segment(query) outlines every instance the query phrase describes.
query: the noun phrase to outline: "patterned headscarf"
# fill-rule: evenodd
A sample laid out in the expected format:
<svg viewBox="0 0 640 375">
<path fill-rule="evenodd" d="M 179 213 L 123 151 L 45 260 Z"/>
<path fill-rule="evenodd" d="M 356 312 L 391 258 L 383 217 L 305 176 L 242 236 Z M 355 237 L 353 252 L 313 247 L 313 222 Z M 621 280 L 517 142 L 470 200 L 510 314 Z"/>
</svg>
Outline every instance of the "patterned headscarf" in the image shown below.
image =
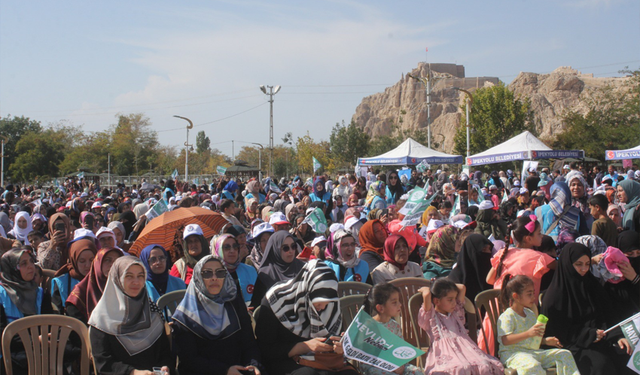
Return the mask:
<svg viewBox="0 0 640 375">
<path fill-rule="evenodd" d="M 376 196 L 382 197 L 383 199 L 385 192 L 383 188 L 384 184 L 382 181 L 376 181 L 372 183 L 371 183 L 369 187 L 368 192 L 366 197 L 365 206 L 370 206 Z"/>
<path fill-rule="evenodd" d="M 425 260 L 440 264 L 442 267 L 451 268 L 456 261 L 457 256 L 456 249 L 456 243 L 459 234 L 459 230 L 452 226 L 447 225 L 438 229 L 431 238 L 431 240 L 426 255 Z"/>
</svg>

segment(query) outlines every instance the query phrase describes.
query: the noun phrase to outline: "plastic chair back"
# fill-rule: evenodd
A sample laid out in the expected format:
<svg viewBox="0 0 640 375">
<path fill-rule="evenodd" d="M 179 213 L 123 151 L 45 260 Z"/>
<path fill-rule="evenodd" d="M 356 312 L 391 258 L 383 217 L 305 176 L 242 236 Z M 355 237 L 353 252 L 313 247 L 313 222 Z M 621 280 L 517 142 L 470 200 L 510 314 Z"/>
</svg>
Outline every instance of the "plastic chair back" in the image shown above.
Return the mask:
<svg viewBox="0 0 640 375">
<path fill-rule="evenodd" d="M 347 281 L 343 281 L 338 283 L 338 296 L 341 297 L 360 294 L 364 295 L 370 290 L 372 286 L 368 284 L 363 282 Z"/>
<path fill-rule="evenodd" d="M 341 297 L 340 300 L 340 305 L 342 317 L 342 321 L 343 331 L 346 331 L 349 326 L 352 322 L 355 317 L 358 313 L 363 304 L 365 299 L 365 295 L 360 294 Z"/>
<path fill-rule="evenodd" d="M 173 314 L 184 297 L 186 290 L 177 290 L 165 294 L 158 299 L 156 303 L 159 309 L 163 311 L 165 318 L 167 322 L 171 322 L 171 318 Z"/>
</svg>

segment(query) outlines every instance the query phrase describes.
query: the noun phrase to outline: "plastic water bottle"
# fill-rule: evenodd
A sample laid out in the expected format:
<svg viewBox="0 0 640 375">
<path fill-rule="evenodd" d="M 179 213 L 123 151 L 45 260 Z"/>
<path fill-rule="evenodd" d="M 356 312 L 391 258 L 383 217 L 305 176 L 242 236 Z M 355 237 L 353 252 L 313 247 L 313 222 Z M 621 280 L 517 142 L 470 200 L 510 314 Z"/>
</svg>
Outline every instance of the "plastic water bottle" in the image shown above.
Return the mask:
<svg viewBox="0 0 640 375">
<path fill-rule="evenodd" d="M 548 321 L 548 317 L 542 314 L 539 314 L 537 318 L 537 324 L 543 324 L 545 327 L 546 329 L 546 325 Z M 535 347 L 538 348 L 540 347 L 544 335 L 542 336 L 538 336 L 534 337 L 534 339 Z"/>
</svg>

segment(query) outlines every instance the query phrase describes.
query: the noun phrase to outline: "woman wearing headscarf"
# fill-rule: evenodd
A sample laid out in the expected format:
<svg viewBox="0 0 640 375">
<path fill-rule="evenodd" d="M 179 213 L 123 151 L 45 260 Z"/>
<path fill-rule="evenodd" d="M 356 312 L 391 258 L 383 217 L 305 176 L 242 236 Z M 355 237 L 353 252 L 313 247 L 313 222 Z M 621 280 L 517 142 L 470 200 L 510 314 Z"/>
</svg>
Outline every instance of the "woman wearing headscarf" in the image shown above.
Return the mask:
<svg viewBox="0 0 640 375">
<path fill-rule="evenodd" d="M 129 240 L 133 241 L 131 237 L 131 236 L 134 231 L 134 226 L 137 220 L 133 211 L 126 211 L 120 215 L 120 219 L 119 220 L 122 224 L 124 227 L 125 231 L 124 235 L 125 240 Z"/>
<path fill-rule="evenodd" d="M 179 361 L 179 370 L 181 375 L 220 374 L 238 374 L 242 371 L 253 370 L 256 375 L 261 374 L 260 354 L 246 307 L 233 279 L 224 265 L 223 260 L 213 255 L 207 255 L 196 264 L 192 283 L 188 287 L 184 298 L 177 308 L 173 316 L 173 338 Z"/>
<path fill-rule="evenodd" d="M 620 348 L 629 346 L 618 328 L 604 335 L 604 330 L 618 322 L 613 316 L 609 297 L 595 277 L 589 272 L 591 252 L 586 246 L 578 243 L 572 243 L 565 246 L 560 254 L 557 268 L 550 286 L 543 295 L 541 312 L 549 318 L 546 328 L 545 335 L 557 337 L 564 348 L 572 352 L 581 374 L 586 375 L 599 375 L 610 374 L 612 370 L 618 373 L 628 373 L 626 366 L 628 355 L 617 354 L 614 345 Z"/>
<path fill-rule="evenodd" d="M 216 237 L 213 245 L 212 252 L 218 258 L 222 260 L 223 264 L 235 282 L 238 290 L 241 291 L 241 295 L 244 301 L 247 305 L 251 302 L 257 277 L 257 273 L 255 268 L 241 262 L 238 241 L 232 234 L 223 234 Z"/>
<path fill-rule="evenodd" d="M 625 209 L 622 221 L 622 228 L 636 231 L 640 229 L 637 225 L 634 219 L 634 215 L 640 202 L 640 183 L 634 180 L 625 180 L 617 183 L 617 195 L 619 204 L 624 206 Z"/>
<path fill-rule="evenodd" d="M 353 190 L 349 184 L 346 176 L 340 176 L 338 180 L 339 184 L 335 187 L 332 194 L 334 197 L 338 195 L 342 197 L 342 201 L 345 203 L 348 203 L 349 197 L 353 194 Z"/>
<path fill-rule="evenodd" d="M 252 198 L 247 201 L 247 203 L 245 215 L 248 221 L 251 222 L 256 219 L 259 218 L 258 203 L 258 199 L 256 198 Z"/>
<path fill-rule="evenodd" d="M 316 177 L 314 181 L 313 192 L 309 196 L 312 202 L 316 202 L 320 201 L 325 203 L 327 205 L 331 205 L 331 192 L 326 191 L 324 179 L 321 177 Z"/>
<path fill-rule="evenodd" d="M 0 334 L 4 333 L 4 330 L 8 324 L 25 316 L 53 313 L 50 297 L 35 281 L 36 270 L 33 256 L 28 251 L 19 249 L 10 249 L 0 259 Z M 17 375 L 27 374 L 27 363 L 21 338 L 17 335 L 11 340 L 10 353 L 2 353 L 6 355 L 12 355 L 13 373 Z"/>
<path fill-rule="evenodd" d="M 277 231 L 270 237 L 264 252 L 262 262 L 258 270 L 258 278 L 256 282 L 252 299 L 251 306 L 255 307 L 259 306 L 266 292 L 275 284 L 281 281 L 286 281 L 292 279 L 303 268 L 304 263 L 296 257 L 300 250 L 293 236 L 289 233 L 285 231 Z"/>
<path fill-rule="evenodd" d="M 103 294 L 109 272 L 115 260 L 123 255 L 119 249 L 116 248 L 112 249 L 105 249 L 99 250 L 93 260 L 88 274 L 73 288 L 66 301 L 65 306 L 66 315 L 76 318 L 86 323 Z"/>
<path fill-rule="evenodd" d="M 570 190 L 572 205 L 580 210 L 587 226 L 590 230 L 594 220 L 590 212 L 587 190 L 589 186 L 582 173 L 578 171 L 572 171 L 567 174 L 565 178 Z"/>
<path fill-rule="evenodd" d="M 333 269 L 336 274 L 338 281 L 350 281 L 365 282 L 372 285 L 372 280 L 369 272 L 369 268 L 368 264 L 357 257 L 356 252 L 356 242 L 354 237 L 344 229 L 340 229 L 331 234 L 331 258 L 325 262 L 329 267 Z"/>
<path fill-rule="evenodd" d="M 144 247 L 140 253 L 139 257 L 146 270 L 147 276 L 146 287 L 149 297 L 154 303 L 164 294 L 177 290 L 182 290 L 186 289 L 186 285 L 182 279 L 169 275 L 169 271 L 171 267 L 171 260 L 168 252 L 160 245 L 155 244 Z"/>
<path fill-rule="evenodd" d="M 47 269 L 58 270 L 63 265 L 67 263 L 68 257 L 68 252 L 67 243 L 73 238 L 71 222 L 67 216 L 62 213 L 57 213 L 51 217 L 48 224 L 49 228 L 49 232 L 52 237 L 49 241 L 44 241 L 38 246 L 37 255 L 38 262 L 43 269 Z"/>
<path fill-rule="evenodd" d="M 69 250 L 69 257 L 68 262 L 57 271 L 51 281 L 51 290 L 52 302 L 61 314 L 65 312 L 66 300 L 71 292 L 90 271 L 92 263 L 97 251 L 94 241 L 86 238 L 82 238 L 70 243 Z"/>
<path fill-rule="evenodd" d="M 266 196 L 260 192 L 261 186 L 259 181 L 255 180 L 252 180 L 247 183 L 246 188 L 247 193 L 245 196 L 245 206 L 248 207 L 249 200 L 252 198 L 258 199 L 258 204 L 262 204 L 266 200 Z"/>
<path fill-rule="evenodd" d="M 10 219 L 7 213 L 3 211 L 0 211 L 0 224 L 5 232 L 5 233 L 9 233 L 12 229 L 13 227 Z"/>
<path fill-rule="evenodd" d="M 427 228 L 431 220 L 439 220 L 440 216 L 440 214 L 438 211 L 437 207 L 430 205 L 423 213 L 421 218 L 421 222 L 422 228 Z"/>
<path fill-rule="evenodd" d="M 458 243 L 459 234 L 458 229 L 452 226 L 446 225 L 437 230 L 431 238 L 422 267 L 423 276 L 428 279 L 448 276 L 453 266 L 456 261 L 459 250 L 459 241 Z"/>
<path fill-rule="evenodd" d="M 386 190 L 385 183 L 381 181 L 376 181 L 370 184 L 367 195 L 365 201 L 365 212 L 369 213 L 368 212 L 374 209 L 384 209 L 388 206 L 385 200 L 385 192 Z"/>
<path fill-rule="evenodd" d="M 466 297 L 473 301 L 475 300 L 475 296 L 484 290 L 493 289 L 491 285 L 486 282 L 486 277 L 491 268 L 491 261 L 493 244 L 485 237 L 476 233 L 471 233 L 465 240 L 462 245 L 461 251 L 458 253 L 456 265 L 451 272 L 448 277 L 452 281 L 458 284 L 462 284 L 466 286 Z"/>
<path fill-rule="evenodd" d="M 423 277 L 421 268 L 417 263 L 409 261 L 409 254 L 411 250 L 408 245 L 406 239 L 402 236 L 398 234 L 392 234 L 385 240 L 384 247 L 384 262 L 379 265 L 370 273 L 374 284 L 384 283 L 398 278 L 413 277 Z"/>
<path fill-rule="evenodd" d="M 246 264 L 251 265 L 257 270 L 262 262 L 264 251 L 266 248 L 269 239 L 274 232 L 273 227 L 268 223 L 263 222 L 256 225 L 252 230 L 252 234 L 254 245 L 248 257 L 247 256 Z"/>
<path fill-rule="evenodd" d="M 571 192 L 569 186 L 564 182 L 556 182 L 551 188 L 551 199 L 547 205 L 536 208 L 535 215 L 542 226 L 542 234 L 551 236 L 555 241 L 562 229 L 570 229 L 578 231 L 582 235 L 588 235 L 590 232 L 580 211 L 577 207 L 572 206 L 571 199 Z"/>
<path fill-rule="evenodd" d="M 230 180 L 225 186 L 223 190 L 222 189 L 221 197 L 225 198 L 226 199 L 235 200 L 235 194 L 238 188 L 237 184 L 234 180 Z"/>
<path fill-rule="evenodd" d="M 494 239 L 505 241 L 508 237 L 509 233 L 506 222 L 500 218 L 497 210 L 494 210 L 494 204 L 489 200 L 485 200 L 480 204 L 478 213 L 476 217 L 477 226 L 474 231 L 488 238 L 493 235 Z"/>
<path fill-rule="evenodd" d="M 342 320 L 338 295 L 338 282 L 332 269 L 319 260 L 311 260 L 293 279 L 277 284 L 270 289 L 262 302 L 259 314 L 256 318 L 256 335 L 261 352 L 264 358 L 267 371 L 271 374 L 287 375 L 292 374 L 321 375 L 329 374 L 350 375 L 358 374 L 352 368 L 345 366 L 334 371 L 319 370 L 315 368 L 297 363 L 299 356 L 312 352 L 326 352 L 335 351 L 339 357 L 342 353 L 342 346 L 339 341 L 342 327 Z M 327 336 L 333 340 L 332 344 L 325 343 Z"/>
<path fill-rule="evenodd" d="M 169 339 L 166 335 L 161 311 L 150 299 L 145 288 L 146 272 L 144 265 L 137 257 L 127 256 L 116 260 L 110 270 L 102 298 L 97 304 L 88 322 L 90 326 L 89 333 L 92 353 L 97 374 L 139 374 L 149 373 L 158 366 L 164 375 L 175 373 L 175 358 L 171 352 Z"/>
<path fill-rule="evenodd" d="M 205 256 L 210 254 L 209 244 L 204 237 L 202 230 L 198 224 L 190 224 L 185 227 L 183 234 L 183 249 L 187 249 L 184 252 L 182 257 L 176 261 L 170 271 L 170 275 L 182 279 L 188 286 L 192 277 L 193 268 L 197 262 Z"/>
<path fill-rule="evenodd" d="M 387 175 L 387 184 L 385 192 L 386 192 L 386 204 L 396 204 L 400 198 L 406 191 L 405 187 L 402 184 L 399 177 L 397 171 L 390 171 Z"/>
<path fill-rule="evenodd" d="M 381 221 L 376 219 L 368 221 L 360 228 L 358 234 L 360 246 L 359 258 L 368 264 L 370 273 L 379 265 L 384 261 L 383 255 L 384 253 L 384 245 L 388 235 Z"/>
<path fill-rule="evenodd" d="M 132 245 L 132 243 L 126 240 L 125 235 L 126 235 L 126 231 L 123 224 L 119 221 L 113 221 L 108 224 L 107 228 L 112 230 L 115 236 L 116 240 L 116 246 L 122 249 L 127 254 Z"/>
<path fill-rule="evenodd" d="M 29 233 L 33 230 L 31 220 L 29 213 L 24 211 L 21 211 L 16 214 L 13 229 L 7 233 L 11 236 L 20 241 L 24 245 L 30 245 L 27 237 Z"/>
</svg>

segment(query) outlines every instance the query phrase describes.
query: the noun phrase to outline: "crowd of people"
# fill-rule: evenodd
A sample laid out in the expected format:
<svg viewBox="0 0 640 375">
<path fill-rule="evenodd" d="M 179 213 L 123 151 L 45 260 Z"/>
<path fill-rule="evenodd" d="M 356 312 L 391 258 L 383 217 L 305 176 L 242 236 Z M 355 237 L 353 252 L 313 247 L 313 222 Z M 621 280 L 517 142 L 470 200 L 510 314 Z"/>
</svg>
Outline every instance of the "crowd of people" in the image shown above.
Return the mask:
<svg viewBox="0 0 640 375">
<path fill-rule="evenodd" d="M 446 169 L 370 171 L 364 175 L 318 176 L 244 181 L 222 177 L 210 185 L 197 186 L 175 181 L 108 188 L 73 178 L 56 187 L 8 185 L 0 195 L 0 330 L 20 318 L 40 314 L 64 314 L 86 323 L 98 374 L 245 374 L 392 374 L 370 365 L 353 367 L 344 359 L 340 336 L 344 334 L 338 291 L 339 282 L 350 281 L 371 284 L 363 309 L 399 337 L 400 291 L 389 281 L 413 276 L 433 281 L 420 291 L 424 297 L 417 324 L 429 335 L 431 345 L 423 369 L 408 364 L 396 369 L 395 374 L 502 374 L 507 366 L 523 374 L 546 374 L 545 369 L 555 367 L 558 374 L 634 373 L 626 367 L 632 348 L 619 327 L 604 331 L 640 311 L 640 169 L 618 174 L 612 165 L 604 172 L 597 167 L 587 171 L 574 162 L 560 170 L 530 169 L 526 177 L 503 171 L 452 174 Z M 145 227 L 155 219 L 147 211 L 162 200 L 170 211 L 200 206 L 220 213 L 226 224 L 211 238 L 197 222 L 178 227 L 172 247 L 156 243 L 135 244 Z M 499 316 L 495 338 L 488 317 L 476 328 L 465 323 L 464 302 L 489 289 L 499 289 L 505 311 Z M 429 203 L 418 224 L 406 222 L 404 207 L 413 189 L 424 189 Z M 10 346 L 14 374 L 27 374 L 27 363 L 21 339 L 16 335 Z M 155 305 L 160 296 L 183 289 L 184 297 L 171 317 Z M 70 365 L 79 355 L 77 337 L 72 337 L 64 358 Z M 325 231 L 308 219 L 320 211 L 328 224 Z M 469 329 L 484 332 L 475 343 L 469 338 Z M 537 310 L 548 318 L 546 325 L 537 321 Z M 47 283 L 43 282 L 45 273 L 55 273 Z"/>
</svg>

